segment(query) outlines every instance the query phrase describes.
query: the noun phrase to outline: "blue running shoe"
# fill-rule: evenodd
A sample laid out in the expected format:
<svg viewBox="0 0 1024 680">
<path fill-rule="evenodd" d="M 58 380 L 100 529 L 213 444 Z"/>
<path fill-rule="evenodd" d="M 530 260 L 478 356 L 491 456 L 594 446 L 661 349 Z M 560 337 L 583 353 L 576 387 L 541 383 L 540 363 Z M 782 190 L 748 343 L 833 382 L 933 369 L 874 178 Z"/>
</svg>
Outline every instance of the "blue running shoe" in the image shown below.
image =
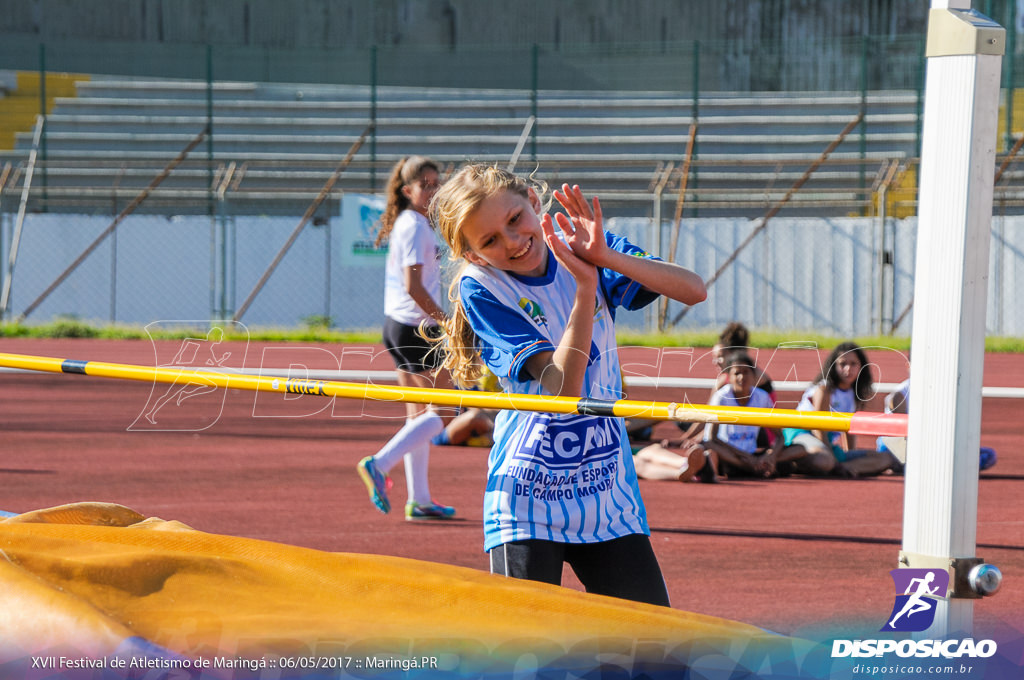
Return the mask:
<svg viewBox="0 0 1024 680">
<path fill-rule="evenodd" d="M 390 511 L 391 507 L 387 494 L 392 485 L 392 479 L 378 469 L 372 456 L 362 459 L 357 465 L 357 470 L 367 488 L 370 499 L 381 512 L 386 514 Z"/>
<path fill-rule="evenodd" d="M 405 505 L 405 518 L 410 521 L 436 519 L 450 519 L 454 517 L 456 512 L 453 507 L 440 505 L 435 503 L 425 504 L 420 504 L 410 501 Z"/>
<path fill-rule="evenodd" d="M 989 447 L 981 447 L 979 455 L 979 469 L 984 470 L 988 469 L 995 465 L 997 461 L 997 455 L 995 450 Z"/>
</svg>

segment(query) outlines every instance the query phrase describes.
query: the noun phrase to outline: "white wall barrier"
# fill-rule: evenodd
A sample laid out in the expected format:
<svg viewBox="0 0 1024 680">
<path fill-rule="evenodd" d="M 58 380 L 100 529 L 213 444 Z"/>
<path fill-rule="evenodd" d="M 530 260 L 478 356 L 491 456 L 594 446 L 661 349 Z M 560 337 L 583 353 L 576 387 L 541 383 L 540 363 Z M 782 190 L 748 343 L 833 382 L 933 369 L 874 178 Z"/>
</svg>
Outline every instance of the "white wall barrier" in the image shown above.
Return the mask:
<svg viewBox="0 0 1024 680">
<path fill-rule="evenodd" d="M 874 218 L 776 218 L 736 258 L 709 290 L 708 300 L 685 315 L 678 328 L 718 328 L 736 318 L 755 328 L 822 332 L 843 336 L 875 334 L 889 326 L 912 301 L 917 218 L 886 221 L 888 255 L 881 256 L 882 224 Z M 292 217 L 242 216 L 211 220 L 208 216 L 131 216 L 26 319 L 26 323 L 42 323 L 64 316 L 100 323 L 146 324 L 155 320 L 218 317 L 223 302 L 229 317 L 246 291 L 250 291 L 296 223 Z M 249 325 L 295 327 L 312 317 L 328 317 L 340 329 L 377 328 L 382 320 L 384 255 L 371 249 L 380 202 L 376 197 L 347 195 L 340 211 L 318 226 L 307 226 L 241 321 Z M 108 216 L 50 213 L 27 216 L 12 288 L 10 318 L 16 318 L 111 222 Z M 1015 293 L 1024 283 L 1024 216 L 993 218 L 986 333 L 1001 336 L 1024 335 L 1024 310 Z M 749 219 L 683 219 L 676 261 L 709 278 L 758 223 Z M 607 226 L 650 251 L 661 253 L 670 241 L 671 225 L 663 224 L 660 244 L 652 242 L 652 225 L 648 218 L 615 218 Z M 619 324 L 634 329 L 654 329 L 653 313 L 622 313 Z M 1 253 L 9 253 L 11 224 L 4 219 L 0 233 Z M 910 312 L 894 332 L 909 335 L 913 316 Z M 670 322 L 682 308 L 674 302 L 667 313 Z"/>
</svg>

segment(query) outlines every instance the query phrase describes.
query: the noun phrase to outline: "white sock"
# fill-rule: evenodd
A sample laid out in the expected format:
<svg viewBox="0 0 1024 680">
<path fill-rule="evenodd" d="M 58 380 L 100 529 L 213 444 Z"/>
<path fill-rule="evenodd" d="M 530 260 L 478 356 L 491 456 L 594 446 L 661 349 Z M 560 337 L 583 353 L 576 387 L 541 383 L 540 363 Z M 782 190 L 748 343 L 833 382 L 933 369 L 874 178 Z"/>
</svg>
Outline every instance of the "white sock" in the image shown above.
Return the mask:
<svg viewBox="0 0 1024 680">
<path fill-rule="evenodd" d="M 420 505 L 426 505 L 432 502 L 429 488 L 428 471 L 430 447 L 428 443 L 415 450 L 406 453 L 404 457 L 407 486 L 408 500 Z"/>
<path fill-rule="evenodd" d="M 407 420 L 405 424 L 374 457 L 375 463 L 380 470 L 387 473 L 395 466 L 404 454 L 414 451 L 422 445 L 429 446 L 430 440 L 444 429 L 444 423 L 440 416 L 431 410 L 411 420 Z"/>
</svg>

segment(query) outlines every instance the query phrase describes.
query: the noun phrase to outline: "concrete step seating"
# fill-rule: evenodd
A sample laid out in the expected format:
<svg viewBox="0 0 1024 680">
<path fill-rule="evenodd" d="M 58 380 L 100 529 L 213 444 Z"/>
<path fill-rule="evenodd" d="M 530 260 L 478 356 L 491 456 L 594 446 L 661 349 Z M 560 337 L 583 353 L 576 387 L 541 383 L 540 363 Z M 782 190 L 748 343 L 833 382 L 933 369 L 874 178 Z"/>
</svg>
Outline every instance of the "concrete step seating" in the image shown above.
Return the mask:
<svg viewBox="0 0 1024 680">
<path fill-rule="evenodd" d="M 212 88 L 214 174 L 204 165 L 211 149 L 205 142 L 159 187 L 161 192 L 182 191 L 204 193 L 234 163 L 229 190 L 271 196 L 314 195 L 376 113 L 376 136 L 365 143 L 337 189 L 362 192 L 382 187 L 390 164 L 403 155 L 421 152 L 453 168 L 467 159 L 507 164 L 533 111 L 537 113 L 535 136 L 528 137 L 519 158 L 519 171 L 534 171 L 550 182 L 573 181 L 601 194 L 639 197 L 660 191 L 670 196 L 677 190 L 694 110 L 692 99 L 664 93 L 540 92 L 535 104 L 527 91 L 377 88 L 375 103 L 368 87 L 218 82 Z M 103 196 L 140 190 L 207 125 L 210 93 L 205 82 L 95 78 L 77 84 L 77 97 L 58 97 L 47 121 L 46 189 L 53 195 Z M 856 115 L 862 105 L 860 94 L 766 94 L 712 94 L 699 100 L 697 158 L 687 188 L 697 202 L 764 201 L 783 194 Z M 857 201 L 884 160 L 913 157 L 917 141 L 915 92 L 871 93 L 866 99 L 866 136 L 853 132 L 808 183 L 798 200 Z M 0 166 L 26 157 L 31 145 L 31 132 L 19 132 L 12 152 L 0 153 Z"/>
<path fill-rule="evenodd" d="M 52 109 L 56 98 L 74 96 L 76 92 L 76 82 L 80 81 L 84 76 L 66 74 L 47 74 L 46 81 L 42 81 L 38 73 L 28 72 L 0 71 L 0 149 L 13 149 L 17 136 L 16 131 L 33 129 L 40 107 L 40 99 L 45 97 L 45 105 L 48 111 Z M 32 133 L 28 132 L 29 140 Z"/>
</svg>

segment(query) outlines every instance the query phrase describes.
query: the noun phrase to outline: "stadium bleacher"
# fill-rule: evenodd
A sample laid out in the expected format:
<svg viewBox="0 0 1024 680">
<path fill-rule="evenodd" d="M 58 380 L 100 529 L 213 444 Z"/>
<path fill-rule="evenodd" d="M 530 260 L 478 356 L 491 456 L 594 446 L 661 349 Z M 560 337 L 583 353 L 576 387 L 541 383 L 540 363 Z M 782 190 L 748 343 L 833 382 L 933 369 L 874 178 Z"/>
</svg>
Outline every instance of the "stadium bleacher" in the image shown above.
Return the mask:
<svg viewBox="0 0 1024 680">
<path fill-rule="evenodd" d="M 212 119 L 213 143 L 203 143 L 159 188 L 164 200 L 202 200 L 217 189 L 230 191 L 234 201 L 310 200 L 372 119 L 376 129 L 338 183 L 338 190 L 368 192 L 381 188 L 389 165 L 402 155 L 420 152 L 452 166 L 468 160 L 508 163 L 532 114 L 537 118 L 519 158 L 519 169 L 538 170 L 549 182 L 572 180 L 603 196 L 642 200 L 661 190 L 670 196 L 678 190 L 691 122 L 698 120 L 696 159 L 688 187 L 688 202 L 710 208 L 730 206 L 732 215 L 749 208 L 760 214 L 766 201 L 778 200 L 864 107 L 866 121 L 840 145 L 792 202 L 813 201 L 817 209 L 845 215 L 866 203 L 872 179 L 886 160 L 915 157 L 918 101 L 914 92 L 858 93 L 818 93 L 708 94 L 697 101 L 671 93 L 542 91 L 534 102 L 529 91 L 377 87 L 312 85 L 215 82 L 211 92 L 203 81 L 95 77 L 77 84 L 77 96 L 58 96 L 47 120 L 45 170 L 48 201 L 109 203 L 112 196 L 125 201 L 149 183 Z M 31 130 L 17 133 L 13 150 L 0 152 L 0 164 L 24 160 L 32 145 Z"/>
</svg>

